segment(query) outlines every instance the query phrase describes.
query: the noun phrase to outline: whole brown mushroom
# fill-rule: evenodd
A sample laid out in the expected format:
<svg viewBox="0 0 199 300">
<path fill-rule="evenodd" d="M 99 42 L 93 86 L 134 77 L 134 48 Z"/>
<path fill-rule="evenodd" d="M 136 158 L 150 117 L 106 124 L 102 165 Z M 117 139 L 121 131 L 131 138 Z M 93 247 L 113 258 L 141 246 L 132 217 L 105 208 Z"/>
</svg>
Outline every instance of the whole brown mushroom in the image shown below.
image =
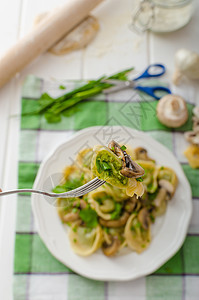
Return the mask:
<svg viewBox="0 0 199 300">
<path fill-rule="evenodd" d="M 160 99 L 157 106 L 157 116 L 160 122 L 168 127 L 175 128 L 179 127 L 186 123 L 188 119 L 188 112 L 185 100 L 180 96 L 171 94 L 169 94 Z"/>
</svg>

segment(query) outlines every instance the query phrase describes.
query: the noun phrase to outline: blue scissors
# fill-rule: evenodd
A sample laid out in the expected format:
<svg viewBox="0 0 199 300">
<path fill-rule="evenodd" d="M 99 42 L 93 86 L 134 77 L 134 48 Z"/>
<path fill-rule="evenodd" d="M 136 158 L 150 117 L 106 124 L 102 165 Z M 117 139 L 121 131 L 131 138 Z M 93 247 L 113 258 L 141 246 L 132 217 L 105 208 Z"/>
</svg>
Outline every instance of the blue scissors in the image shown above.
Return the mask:
<svg viewBox="0 0 199 300">
<path fill-rule="evenodd" d="M 150 64 L 141 75 L 137 77 L 132 80 L 123 81 L 121 80 L 116 80 L 108 79 L 103 81 L 111 84 L 115 86 L 105 89 L 104 92 L 106 94 L 110 94 L 124 89 L 131 88 L 142 91 L 143 92 L 153 97 L 157 100 L 161 99 L 155 93 L 158 91 L 163 91 L 169 93 L 167 94 L 171 94 L 171 90 L 168 88 L 161 86 L 148 87 L 144 86 L 137 85 L 136 82 L 141 79 L 146 78 L 160 77 L 161 76 L 166 72 L 166 69 L 164 65 L 160 64 Z"/>
</svg>

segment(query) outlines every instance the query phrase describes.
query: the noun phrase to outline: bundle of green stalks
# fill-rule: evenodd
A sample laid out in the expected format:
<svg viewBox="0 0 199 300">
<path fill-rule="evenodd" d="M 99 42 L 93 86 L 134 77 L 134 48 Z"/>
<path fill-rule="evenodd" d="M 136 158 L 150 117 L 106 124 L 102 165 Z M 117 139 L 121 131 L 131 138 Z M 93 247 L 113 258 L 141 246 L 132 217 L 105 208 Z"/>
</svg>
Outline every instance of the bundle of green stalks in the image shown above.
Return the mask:
<svg viewBox="0 0 199 300">
<path fill-rule="evenodd" d="M 23 116 L 32 115 L 44 115 L 48 123 L 56 123 L 60 122 L 63 116 L 67 117 L 75 112 L 75 107 L 79 102 L 88 100 L 90 98 L 103 92 L 107 88 L 111 87 L 111 84 L 105 82 L 105 80 L 110 79 L 124 80 L 128 80 L 127 74 L 134 69 L 130 68 L 131 69 L 124 70 L 109 77 L 105 76 L 101 77 L 102 78 L 96 80 L 92 80 L 78 88 L 75 89 L 57 98 L 52 98 L 49 94 L 45 93 L 40 97 L 39 102 L 39 108 L 38 110 L 22 114 Z M 62 86 L 59 88 L 63 88 Z"/>
</svg>

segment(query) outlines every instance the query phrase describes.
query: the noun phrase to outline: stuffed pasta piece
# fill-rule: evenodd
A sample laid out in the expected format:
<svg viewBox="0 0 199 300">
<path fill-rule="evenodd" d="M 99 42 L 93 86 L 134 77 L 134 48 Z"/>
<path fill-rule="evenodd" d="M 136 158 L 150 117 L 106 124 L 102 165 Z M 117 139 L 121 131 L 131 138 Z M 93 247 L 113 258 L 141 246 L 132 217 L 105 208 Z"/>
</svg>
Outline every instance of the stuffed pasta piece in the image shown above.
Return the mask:
<svg viewBox="0 0 199 300">
<path fill-rule="evenodd" d="M 142 196 L 144 192 L 144 188 L 139 178 L 144 175 L 144 169 L 134 161 L 130 157 L 125 150 L 127 150 L 125 146 L 120 147 L 120 145 L 114 141 L 109 143 L 108 147 L 102 146 L 95 146 L 93 149 L 94 154 L 93 155 L 91 163 L 91 169 L 94 175 L 112 185 L 113 186 L 123 189 L 126 189 L 126 194 L 131 197 L 135 194 L 138 196 Z"/>
</svg>

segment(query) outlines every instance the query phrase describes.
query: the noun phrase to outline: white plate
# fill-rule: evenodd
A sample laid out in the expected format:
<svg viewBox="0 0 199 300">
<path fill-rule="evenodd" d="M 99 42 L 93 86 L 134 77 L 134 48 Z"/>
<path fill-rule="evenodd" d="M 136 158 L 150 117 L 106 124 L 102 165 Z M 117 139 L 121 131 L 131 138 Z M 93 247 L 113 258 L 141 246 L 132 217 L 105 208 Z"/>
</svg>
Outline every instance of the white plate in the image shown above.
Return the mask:
<svg viewBox="0 0 199 300">
<path fill-rule="evenodd" d="M 108 126 L 106 127 L 92 127 L 80 131 L 55 150 L 41 165 L 33 188 L 40 189 L 46 188 L 50 190 L 51 186 L 49 176 L 52 175 L 54 185 L 58 184 L 61 177 L 61 173 L 64 167 L 70 164 L 75 157 L 76 153 L 81 149 L 98 144 L 106 145 L 112 138 L 121 143 L 132 145 L 133 147 L 142 146 L 148 150 L 150 156 L 155 159 L 158 164 L 171 167 L 176 171 L 179 182 L 174 198 L 170 201 L 165 215 L 156 219 L 152 229 L 152 242 L 148 249 L 139 255 L 133 252 L 111 258 L 105 257 L 99 249 L 93 256 L 83 257 L 77 255 L 71 250 L 68 239 L 66 229 L 60 221 L 55 207 L 51 205 L 41 196 L 32 194 L 32 206 L 38 229 L 39 234 L 45 244 L 51 253 L 61 262 L 76 272 L 86 277 L 98 280 L 113 280 L 122 281 L 134 279 L 152 273 L 176 253 L 181 246 L 186 236 L 187 231 L 192 212 L 192 203 L 190 186 L 184 174 L 180 165 L 172 153 L 162 145 L 144 133 L 136 131 L 126 127 L 116 126 Z"/>
</svg>

